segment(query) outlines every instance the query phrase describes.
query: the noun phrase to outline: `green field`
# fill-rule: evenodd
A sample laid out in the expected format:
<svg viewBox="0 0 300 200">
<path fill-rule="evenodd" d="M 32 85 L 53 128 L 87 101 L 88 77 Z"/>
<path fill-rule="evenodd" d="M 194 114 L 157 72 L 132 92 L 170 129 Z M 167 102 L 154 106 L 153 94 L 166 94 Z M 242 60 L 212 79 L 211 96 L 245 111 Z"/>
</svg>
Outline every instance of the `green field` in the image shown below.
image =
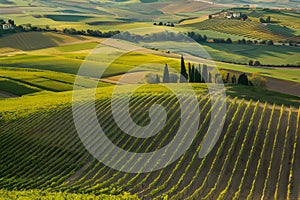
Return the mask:
<svg viewBox="0 0 300 200">
<path fill-rule="evenodd" d="M 20 96 L 31 94 L 38 92 L 56 92 L 69 91 L 73 90 L 75 80 L 76 76 L 74 75 L 63 73 L 58 73 L 49 71 L 41 70 L 28 69 L 24 68 L 8 68 L 0 67 L 0 91 L 3 91 Z M 99 82 L 98 87 L 104 87 L 111 85 L 107 83 Z M 92 81 L 88 77 L 83 79 L 87 82 Z M 84 89 L 84 87 L 79 85 L 78 88 Z"/>
<path fill-rule="evenodd" d="M 224 19 L 211 19 L 213 20 L 208 20 L 198 23 L 190 25 L 199 29 L 206 30 L 212 30 L 220 32 L 228 33 L 229 34 L 238 35 L 249 38 L 256 39 L 272 40 L 277 41 L 283 41 L 288 39 L 288 37 L 287 36 L 278 34 L 273 32 L 260 23 L 252 21 L 228 20 Z"/>
<path fill-rule="evenodd" d="M 244 198 L 248 197 L 259 198 L 263 194 L 268 197 L 289 198 L 297 198 L 297 187 L 291 187 L 299 184 L 299 179 L 295 175 L 299 166 L 299 158 L 294 156 L 300 152 L 299 146 L 288 146 L 298 143 L 299 119 L 300 113 L 295 106 L 299 105 L 300 99 L 262 90 L 250 91 L 260 101 L 254 100 L 246 101 L 242 99 L 232 99 L 242 91 L 248 95 L 248 87 L 228 86 L 227 90 L 230 95 L 224 129 L 221 135 L 220 141 L 208 156 L 203 159 L 197 158 L 203 136 L 207 133 L 209 114 L 201 116 L 201 125 L 192 147 L 175 162 L 166 168 L 155 172 L 138 174 L 123 173 L 106 167 L 90 155 L 82 144 L 75 130 L 71 109 L 71 92 L 54 95 L 39 95 L 1 101 L 0 112 L 2 116 L 1 123 L 1 152 L 5 152 L 0 160 L 1 172 L 0 187 L 8 190 L 37 189 L 53 192 L 62 191 L 59 195 L 73 195 L 68 193 L 86 193 L 90 195 L 121 195 L 125 192 L 136 194 L 141 198 L 162 198 L 167 196 L 174 199 L 183 198 L 191 199 L 200 197 L 221 198 Z M 135 92 L 130 102 L 131 116 L 141 124 L 147 123 L 147 106 L 160 102 L 166 109 L 169 117 L 161 133 L 150 139 L 140 140 L 128 137 L 115 127 L 108 105 L 113 87 L 97 90 L 96 101 L 96 108 L 99 122 L 112 140 L 121 147 L 133 151 L 153 151 L 163 145 L 175 134 L 179 121 L 179 106 L 174 95 L 163 86 L 147 85 Z M 206 95 L 206 85 L 193 84 L 199 101 L 199 109 L 208 114 L 211 108 Z M 123 86 L 122 90 L 125 95 L 132 86 Z M 288 188 L 281 185 L 289 179 Z M 173 85 L 179 90 L 185 89 L 179 85 Z M 284 161 L 288 159 L 290 154 L 292 158 L 289 163 Z M 260 185 L 265 182 L 266 188 Z M 171 130 L 168 124 L 173 124 Z M 23 130 L 17 133 L 13 130 Z M 279 166 L 274 164 L 279 160 Z M 273 103 L 266 103 L 269 99 Z M 231 173 L 225 174 L 225 170 Z M 282 102 L 286 105 L 281 107 Z"/>
<path fill-rule="evenodd" d="M 17 24 L 41 27 L 49 30 L 16 33 L 16 34 L 0 31 L 0 199 L 81 199 L 86 200 L 99 199 L 152 199 L 156 200 L 235 199 L 300 199 L 300 178 L 298 174 L 300 167 L 300 96 L 292 96 L 300 83 L 299 48 L 295 46 L 300 34 L 299 17 L 295 10 L 281 10 L 234 8 L 218 4 L 211 4 L 200 1 L 164 0 L 94 0 L 90 1 L 78 0 L 65 1 L 0 0 L 0 13 L 3 20 L 14 19 Z M 207 64 L 211 83 L 175 83 L 141 84 L 149 74 L 167 81 L 166 71 L 170 71 L 170 76 L 181 71 L 180 58 L 183 54 L 191 81 L 193 68 L 188 69 L 188 62 L 197 67 Z M 128 40 L 115 39 L 110 43 L 104 38 L 81 35 L 67 35 L 62 32 L 63 28 L 90 29 L 103 32 L 120 30 Z M 198 43 L 166 39 L 173 31 L 185 34 L 192 31 L 207 36 L 209 42 Z M 208 15 L 227 9 L 248 14 L 249 20 L 208 19 Z M 251 82 L 255 76 L 264 83 L 259 86 L 244 86 L 240 84 L 231 84 L 231 75 L 235 74 L 239 80 L 240 73 L 246 73 Z M 237 44 L 236 40 L 273 40 L 275 45 L 255 45 Z M 133 153 L 151 154 L 165 148 L 169 151 L 160 153 L 158 160 L 153 156 L 135 159 Z M 87 150 L 86 140 L 94 152 L 111 162 L 111 167 Z M 126 72 L 131 72 L 132 83 L 121 82 L 115 85 Z M 215 38 L 232 39 L 232 44 L 211 43 Z M 219 85 L 218 69 L 222 76 L 229 74 L 225 85 Z M 262 66 L 251 67 L 247 64 L 250 59 L 260 61 Z M 221 103 L 218 89 L 224 86 L 226 97 Z M 101 136 L 93 121 L 93 115 L 105 134 Z M 175 27 L 154 25 L 153 22 L 174 23 Z M 91 67 L 78 76 L 78 72 L 83 63 Z M 154 171 L 149 170 L 149 166 L 159 167 L 166 161 L 174 161 Z M 259 23 L 259 17 L 272 18 L 269 24 Z M 110 143 L 132 154 L 112 150 Z M 263 4 L 283 6 L 282 2 L 273 3 L 269 0 Z M 97 73 L 105 69 L 97 85 Z M 190 86 L 196 96 L 189 94 L 186 86 Z M 179 143 L 173 147 L 169 145 L 177 138 Z M 188 137 L 195 127 L 195 138 Z M 100 143 L 106 136 L 110 142 Z M 125 120 L 118 124 L 116 117 Z M 76 114 L 81 114 L 82 118 L 76 120 Z M 78 132 L 81 128 L 86 132 L 82 135 Z M 277 88 L 270 90 L 272 82 Z M 129 101 L 128 111 L 124 99 Z M 132 50 L 133 46 L 145 48 Z M 189 140 L 190 146 L 183 147 Z M 228 0 L 230 4 L 238 0 Z M 165 124 L 161 116 L 166 116 Z M 178 137 L 180 129 L 184 133 Z M 281 46 L 281 40 L 287 44 Z M 185 94 L 176 96 L 176 92 Z M 203 156 L 203 150 L 209 152 Z M 89 108 L 96 113 L 89 113 Z M 81 83 L 75 81 L 78 77 Z M 161 128 L 156 132 L 155 127 Z"/>
<path fill-rule="evenodd" d="M 295 47 L 283 46 L 267 46 L 259 45 L 261 46 L 253 45 L 226 44 L 215 44 L 203 44 L 204 47 L 208 52 L 214 60 L 219 61 L 232 62 L 248 64 L 249 59 L 262 61 L 261 62 L 262 65 L 287 65 L 287 64 L 300 66 L 299 57 L 299 48 Z"/>
</svg>

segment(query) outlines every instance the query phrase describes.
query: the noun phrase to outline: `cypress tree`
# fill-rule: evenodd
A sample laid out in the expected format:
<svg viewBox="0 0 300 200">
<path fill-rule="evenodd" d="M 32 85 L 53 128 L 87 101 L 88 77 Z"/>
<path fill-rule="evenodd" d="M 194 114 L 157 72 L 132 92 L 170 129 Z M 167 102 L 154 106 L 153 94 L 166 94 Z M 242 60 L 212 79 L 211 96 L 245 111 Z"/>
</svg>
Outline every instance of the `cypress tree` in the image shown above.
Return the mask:
<svg viewBox="0 0 300 200">
<path fill-rule="evenodd" d="M 232 78 L 232 83 L 235 84 L 236 84 L 236 80 L 237 82 L 236 77 L 234 74 Z"/>
<path fill-rule="evenodd" d="M 191 69 L 191 73 L 190 82 L 193 83 L 195 82 L 195 66 L 193 65 Z"/>
<path fill-rule="evenodd" d="M 159 83 L 160 83 L 160 79 L 157 73 L 156 75 L 156 81 L 154 82 Z"/>
<path fill-rule="evenodd" d="M 187 82 L 188 78 L 188 74 L 187 74 L 185 66 L 185 62 L 183 56 L 181 56 L 181 70 L 180 83 L 184 83 Z"/>
<path fill-rule="evenodd" d="M 212 75 L 209 71 L 209 83 L 212 83 Z"/>
<path fill-rule="evenodd" d="M 169 73 L 168 66 L 166 63 L 164 70 L 163 79 L 163 83 L 169 83 L 170 82 L 170 78 Z"/>
<path fill-rule="evenodd" d="M 191 63 L 188 63 L 188 72 L 189 82 L 192 82 L 192 74 Z"/>
<path fill-rule="evenodd" d="M 208 81 L 208 76 L 207 65 L 205 64 L 203 64 L 202 71 L 202 76 L 204 81 L 202 82 L 208 82 L 209 80 Z"/>
<path fill-rule="evenodd" d="M 201 81 L 200 73 L 198 68 L 196 68 L 195 71 L 195 81 L 196 83 L 200 83 Z"/>
<path fill-rule="evenodd" d="M 203 80 L 202 73 L 201 66 L 200 63 L 198 67 L 199 77 L 199 83 L 203 83 L 204 81 Z"/>
<path fill-rule="evenodd" d="M 220 75 L 221 74 L 215 74 L 215 83 L 219 82 L 217 80 Z"/>
</svg>

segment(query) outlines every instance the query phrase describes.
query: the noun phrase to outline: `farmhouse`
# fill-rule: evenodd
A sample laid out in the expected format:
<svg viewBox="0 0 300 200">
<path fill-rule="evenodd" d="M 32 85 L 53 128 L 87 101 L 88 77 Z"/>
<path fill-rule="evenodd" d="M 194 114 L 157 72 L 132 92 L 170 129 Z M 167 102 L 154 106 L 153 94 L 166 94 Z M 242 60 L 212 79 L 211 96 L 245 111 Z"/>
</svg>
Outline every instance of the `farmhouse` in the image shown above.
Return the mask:
<svg viewBox="0 0 300 200">
<path fill-rule="evenodd" d="M 241 12 L 230 12 L 230 11 L 226 13 L 226 18 L 229 19 L 236 19 L 241 17 Z"/>
<path fill-rule="evenodd" d="M 13 29 L 13 26 L 10 24 L 3 24 L 2 26 L 3 30 Z"/>
</svg>

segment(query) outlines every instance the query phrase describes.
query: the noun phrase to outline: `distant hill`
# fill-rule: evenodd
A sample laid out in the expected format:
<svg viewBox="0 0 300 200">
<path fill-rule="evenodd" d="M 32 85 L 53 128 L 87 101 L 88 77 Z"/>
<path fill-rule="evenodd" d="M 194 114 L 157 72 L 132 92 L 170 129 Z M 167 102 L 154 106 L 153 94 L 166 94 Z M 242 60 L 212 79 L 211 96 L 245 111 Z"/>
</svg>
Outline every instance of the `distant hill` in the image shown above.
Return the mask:
<svg viewBox="0 0 300 200">
<path fill-rule="evenodd" d="M 282 7 L 293 8 L 297 7 L 300 8 L 300 5 L 298 0 L 207 0 L 207 2 L 220 3 L 225 4 L 244 5 L 248 4 L 253 5 L 253 4 L 256 5 L 263 7 Z"/>
</svg>

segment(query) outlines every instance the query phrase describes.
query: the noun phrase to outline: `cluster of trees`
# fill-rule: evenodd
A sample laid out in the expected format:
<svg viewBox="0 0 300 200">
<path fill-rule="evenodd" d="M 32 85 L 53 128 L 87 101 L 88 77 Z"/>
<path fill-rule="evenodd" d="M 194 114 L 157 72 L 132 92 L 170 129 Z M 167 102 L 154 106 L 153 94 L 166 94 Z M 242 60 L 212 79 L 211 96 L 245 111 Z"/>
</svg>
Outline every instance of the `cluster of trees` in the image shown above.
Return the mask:
<svg viewBox="0 0 300 200">
<path fill-rule="evenodd" d="M 206 65 L 207 64 L 203 64 L 201 68 L 201 66 L 200 63 L 198 67 L 195 67 L 195 64 L 191 65 L 191 63 L 188 63 L 188 71 L 187 73 L 185 61 L 183 55 L 181 58 L 181 70 L 180 74 L 181 74 L 180 78 L 180 82 L 183 83 L 187 82 L 194 83 L 211 83 L 213 82 L 212 78 L 212 74 L 209 69 L 211 68 Z"/>
<path fill-rule="evenodd" d="M 158 26 L 166 26 L 175 27 L 174 23 L 172 22 L 162 23 L 164 22 L 157 22 L 159 23 L 154 22 L 153 25 Z"/>
<path fill-rule="evenodd" d="M 255 60 L 250 59 L 248 63 L 249 66 L 261 66 L 261 64 L 258 60 L 254 61 Z"/>
<path fill-rule="evenodd" d="M 15 26 L 15 24 L 14 20 L 10 19 L 6 21 L 2 19 L 0 19 L 0 25 L 7 24 L 11 24 L 9 25 Z"/>
<path fill-rule="evenodd" d="M 263 23 L 271 23 L 271 18 L 269 15 L 266 19 L 262 18 L 260 18 L 260 22 Z"/>
<path fill-rule="evenodd" d="M 235 84 L 248 86 L 252 86 L 256 87 L 265 88 L 267 83 L 266 79 L 262 77 L 256 73 L 253 73 L 249 78 L 248 75 L 244 73 L 240 74 L 231 73 L 225 70 L 222 70 L 221 73 L 221 77 L 218 78 L 222 78 L 223 83 L 228 84 Z"/>
<path fill-rule="evenodd" d="M 14 28 L 13 29 L 5 30 L 4 30 L 0 28 L 0 36 L 4 34 L 8 34 L 22 32 L 34 31 L 41 32 L 55 32 L 67 34 L 82 35 L 84 35 L 98 37 L 108 38 L 120 33 L 122 33 L 118 30 L 114 31 L 102 32 L 98 30 L 94 30 L 88 29 L 86 31 L 84 30 L 77 30 L 73 28 L 65 28 L 62 30 L 58 30 L 55 28 L 51 29 L 49 25 L 46 25 L 45 28 L 41 27 L 33 26 L 29 23 L 30 24 L 20 25 L 16 26 L 14 20 L 11 20 L 11 19 L 6 22 L 5 20 L 0 19 L 0 24 L 2 28 L 2 25 L 7 23 L 11 24 Z"/>
<path fill-rule="evenodd" d="M 102 32 L 98 30 L 94 30 L 88 29 L 86 31 L 84 30 L 77 30 L 73 28 L 64 28 L 62 32 L 66 34 L 67 34 L 84 35 L 96 37 L 99 37 L 108 38 L 118 34 L 121 33 L 119 30 L 114 31 Z"/>
<path fill-rule="evenodd" d="M 180 33 L 176 33 L 167 31 L 155 33 L 148 34 L 141 36 L 143 35 L 139 35 L 131 33 L 126 31 L 127 32 L 123 32 L 117 35 L 116 38 L 133 42 L 142 42 L 140 41 L 147 42 L 166 41 L 189 41 L 187 37 Z"/>
<path fill-rule="evenodd" d="M 15 20 L 10 19 L 6 21 L 2 19 L 0 19 L 0 37 L 4 35 L 9 34 L 21 32 L 25 31 L 24 30 L 22 26 L 17 26 L 14 21 Z M 11 25 L 12 28 L 4 30 L 3 27 L 4 24 L 8 24 Z"/>
<path fill-rule="evenodd" d="M 215 38 L 211 40 L 208 41 L 208 40 L 206 35 L 202 36 L 201 34 L 193 32 L 188 32 L 187 35 L 188 36 L 194 40 L 200 43 L 202 42 L 206 42 L 221 43 L 225 43 L 232 44 L 230 43 L 245 44 L 250 45 L 254 44 L 259 45 L 257 44 L 266 45 L 274 45 L 274 42 L 271 40 L 266 41 L 266 40 L 259 41 L 255 40 L 254 41 L 250 40 L 243 39 L 241 40 L 234 41 L 230 38 L 225 39 L 223 38 Z"/>
<path fill-rule="evenodd" d="M 183 55 L 181 58 L 181 68 L 179 82 L 177 75 L 169 72 L 168 64 L 165 65 L 163 73 L 162 78 L 157 74 L 147 74 L 143 79 L 148 83 L 156 84 L 161 83 L 178 83 L 176 82 L 185 83 L 215 83 L 234 84 L 250 86 L 262 87 L 266 87 L 266 80 L 257 74 L 253 74 L 250 78 L 245 73 L 239 74 L 230 73 L 230 72 L 222 70 L 220 75 L 218 72 L 213 75 L 212 68 L 204 64 L 197 67 L 194 64 L 188 63 L 188 72 L 186 68 L 186 64 Z"/>
<path fill-rule="evenodd" d="M 213 39 L 213 42 L 216 43 L 224 43 L 231 44 L 234 42 L 230 39 L 232 38 L 227 38 L 226 40 L 222 38 L 217 38 Z"/>
<path fill-rule="evenodd" d="M 199 43 L 203 42 L 207 42 L 207 38 L 208 39 L 206 35 L 202 35 L 204 36 L 200 35 L 202 34 L 196 33 L 192 31 L 193 32 L 188 32 L 187 35 L 188 36 L 194 40 Z"/>
<path fill-rule="evenodd" d="M 264 40 L 260 41 L 254 40 L 255 41 L 249 40 L 241 39 L 243 40 L 238 40 L 237 43 L 239 44 L 243 44 L 252 45 L 252 44 L 256 45 L 260 44 L 261 45 L 274 45 L 274 44 L 273 40 Z"/>
</svg>

